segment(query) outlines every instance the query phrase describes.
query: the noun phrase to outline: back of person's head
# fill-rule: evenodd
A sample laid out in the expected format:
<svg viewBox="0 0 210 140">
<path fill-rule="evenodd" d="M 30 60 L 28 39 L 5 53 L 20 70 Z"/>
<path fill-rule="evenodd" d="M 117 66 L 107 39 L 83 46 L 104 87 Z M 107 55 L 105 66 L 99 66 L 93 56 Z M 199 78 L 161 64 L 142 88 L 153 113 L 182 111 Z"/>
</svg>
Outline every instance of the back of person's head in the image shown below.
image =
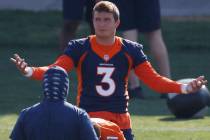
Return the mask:
<svg viewBox="0 0 210 140">
<path fill-rule="evenodd" d="M 111 2 L 107 1 L 101 1 L 97 3 L 96 4 L 93 9 L 93 15 L 95 11 L 96 12 L 105 12 L 112 13 L 115 20 L 115 21 L 119 20 L 120 16 L 119 10 L 115 4 Z"/>
<path fill-rule="evenodd" d="M 57 66 L 53 67 L 52 67 L 47 70 L 44 75 L 43 82 L 44 98 L 50 100 L 54 101 L 55 100 L 66 100 L 68 94 L 69 88 L 69 81 L 67 72 L 62 68 Z"/>
</svg>

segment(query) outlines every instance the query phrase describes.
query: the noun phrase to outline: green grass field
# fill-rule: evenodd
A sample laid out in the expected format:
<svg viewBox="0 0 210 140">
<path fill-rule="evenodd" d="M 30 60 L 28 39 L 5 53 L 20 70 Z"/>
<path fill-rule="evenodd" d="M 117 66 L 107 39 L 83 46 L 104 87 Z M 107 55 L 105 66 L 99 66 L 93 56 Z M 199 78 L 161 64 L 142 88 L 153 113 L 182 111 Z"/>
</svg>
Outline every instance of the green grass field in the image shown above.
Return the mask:
<svg viewBox="0 0 210 140">
<path fill-rule="evenodd" d="M 53 62 L 60 52 L 58 49 L 58 38 L 62 22 L 61 13 L 57 12 L 37 12 L 39 13 L 20 11 L 0 11 L 0 79 L 0 140 L 7 140 L 20 111 L 24 108 L 41 100 L 41 86 L 40 82 L 31 80 L 24 77 L 18 72 L 16 68 L 8 59 L 15 53 L 18 53 L 25 58 L 28 63 L 35 66 L 39 66 L 49 64 Z M 159 98 L 159 95 L 155 93 L 143 85 L 146 96 L 146 100 L 131 100 L 129 108 L 132 116 L 133 131 L 137 140 L 209 140 L 210 136 L 210 110 L 206 117 L 202 119 L 194 119 L 180 120 L 171 115 L 166 105 L 165 100 Z M 208 80 L 210 80 L 210 40 L 209 36 L 210 32 L 210 20 L 201 21 L 185 20 L 170 20 L 164 18 L 162 25 L 164 38 L 168 48 L 171 65 L 173 79 L 175 80 L 183 78 L 195 77 L 199 75 L 205 75 Z M 76 90 L 77 82 L 75 72 L 70 73 L 70 97 L 68 98 L 70 102 L 75 103 Z M 78 32 L 77 37 L 86 36 L 89 31 L 86 24 L 83 23 Z M 141 36 L 139 40 L 145 44 L 145 52 L 149 55 L 147 44 Z"/>
</svg>

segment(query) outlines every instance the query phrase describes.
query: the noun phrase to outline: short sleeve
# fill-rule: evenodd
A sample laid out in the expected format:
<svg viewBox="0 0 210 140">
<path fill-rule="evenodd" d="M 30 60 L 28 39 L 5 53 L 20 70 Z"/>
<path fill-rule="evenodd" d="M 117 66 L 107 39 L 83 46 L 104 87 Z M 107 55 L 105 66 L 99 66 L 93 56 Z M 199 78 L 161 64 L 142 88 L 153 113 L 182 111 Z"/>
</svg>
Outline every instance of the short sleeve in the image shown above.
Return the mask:
<svg viewBox="0 0 210 140">
<path fill-rule="evenodd" d="M 144 54 L 143 49 L 143 45 L 136 43 L 134 43 L 134 47 L 133 58 L 134 67 L 135 67 L 144 62 L 147 60 L 147 56 Z"/>
<path fill-rule="evenodd" d="M 144 54 L 143 49 L 143 45 L 139 44 L 139 43 L 124 39 L 123 42 L 123 46 L 125 47 L 123 47 L 128 54 L 129 54 L 132 59 L 133 65 L 134 68 L 140 64 L 146 61 L 147 61 L 147 56 Z"/>
<path fill-rule="evenodd" d="M 71 57 L 71 58 L 73 61 L 76 68 L 78 64 L 81 56 L 83 55 L 86 50 L 88 42 L 87 38 L 83 38 L 85 39 L 72 40 L 68 43 L 68 47 L 65 49 L 64 54 L 70 57 Z"/>
</svg>

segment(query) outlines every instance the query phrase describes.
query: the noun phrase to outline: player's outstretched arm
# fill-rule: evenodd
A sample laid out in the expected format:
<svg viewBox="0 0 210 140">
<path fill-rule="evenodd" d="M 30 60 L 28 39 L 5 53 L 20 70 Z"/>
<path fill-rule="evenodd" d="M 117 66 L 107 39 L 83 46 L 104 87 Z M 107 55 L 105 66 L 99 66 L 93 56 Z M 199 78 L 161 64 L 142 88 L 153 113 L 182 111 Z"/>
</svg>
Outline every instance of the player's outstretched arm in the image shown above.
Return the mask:
<svg viewBox="0 0 210 140">
<path fill-rule="evenodd" d="M 11 57 L 10 59 L 16 66 L 19 71 L 24 75 L 26 75 L 26 76 L 30 74 L 30 70 L 29 69 L 31 68 L 29 68 L 27 63 L 25 62 L 24 58 L 21 58 L 18 54 L 14 54 L 14 57 Z"/>
<path fill-rule="evenodd" d="M 199 77 L 190 82 L 186 85 L 185 93 L 193 93 L 198 91 L 202 86 L 207 84 L 207 81 L 204 76 L 199 76 Z"/>
<path fill-rule="evenodd" d="M 146 61 L 135 68 L 135 71 L 137 75 L 144 83 L 157 92 L 162 93 L 181 93 L 185 94 L 189 93 L 193 93 L 197 91 L 204 85 L 208 82 L 207 81 L 204 76 L 200 76 L 189 83 L 187 84 L 180 83 L 167 78 L 160 75 L 156 72 L 148 61 Z"/>
<path fill-rule="evenodd" d="M 23 58 L 21 58 L 18 54 L 14 54 L 14 57 L 10 58 L 11 61 L 15 64 L 17 68 L 21 73 L 27 77 L 31 77 L 33 79 L 38 80 L 42 80 L 44 74 L 46 70 L 50 68 L 50 67 L 57 66 L 61 67 L 67 71 L 68 72 L 74 67 L 74 63 L 72 59 L 68 56 L 66 55 L 62 55 L 59 57 L 58 58 L 53 64 L 47 66 L 37 67 L 29 67 L 28 65 Z"/>
</svg>

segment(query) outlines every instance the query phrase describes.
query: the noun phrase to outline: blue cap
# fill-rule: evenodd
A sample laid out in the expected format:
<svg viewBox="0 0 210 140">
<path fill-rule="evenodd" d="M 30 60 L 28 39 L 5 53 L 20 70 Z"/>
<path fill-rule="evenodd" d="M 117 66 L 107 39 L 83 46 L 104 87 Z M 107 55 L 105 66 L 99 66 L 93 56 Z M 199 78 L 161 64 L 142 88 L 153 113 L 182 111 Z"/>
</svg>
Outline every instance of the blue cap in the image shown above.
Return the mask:
<svg viewBox="0 0 210 140">
<path fill-rule="evenodd" d="M 58 100 L 66 100 L 68 94 L 69 88 L 69 81 L 67 72 L 62 68 L 57 66 L 55 66 L 50 68 L 45 72 L 44 76 L 43 81 L 44 97 L 47 99 Z"/>
</svg>

